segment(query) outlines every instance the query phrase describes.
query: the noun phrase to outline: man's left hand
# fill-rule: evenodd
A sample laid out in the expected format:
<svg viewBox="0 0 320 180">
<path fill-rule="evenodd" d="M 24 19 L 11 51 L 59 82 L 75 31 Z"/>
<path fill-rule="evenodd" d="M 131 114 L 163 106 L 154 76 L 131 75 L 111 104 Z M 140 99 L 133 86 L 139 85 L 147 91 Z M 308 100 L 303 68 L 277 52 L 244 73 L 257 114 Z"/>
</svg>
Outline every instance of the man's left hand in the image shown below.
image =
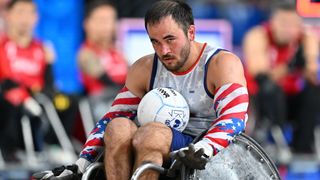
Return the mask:
<svg viewBox="0 0 320 180">
<path fill-rule="evenodd" d="M 194 144 L 191 143 L 187 148 L 183 148 L 179 150 L 175 151 L 170 154 L 170 156 L 178 161 L 180 161 L 185 165 L 193 169 L 197 169 L 201 170 L 205 169 L 205 166 L 209 159 L 213 154 L 213 150 L 211 146 L 209 145 L 210 150 L 208 147 L 204 147 L 202 144 L 206 142 L 199 141 L 198 143 Z"/>
</svg>

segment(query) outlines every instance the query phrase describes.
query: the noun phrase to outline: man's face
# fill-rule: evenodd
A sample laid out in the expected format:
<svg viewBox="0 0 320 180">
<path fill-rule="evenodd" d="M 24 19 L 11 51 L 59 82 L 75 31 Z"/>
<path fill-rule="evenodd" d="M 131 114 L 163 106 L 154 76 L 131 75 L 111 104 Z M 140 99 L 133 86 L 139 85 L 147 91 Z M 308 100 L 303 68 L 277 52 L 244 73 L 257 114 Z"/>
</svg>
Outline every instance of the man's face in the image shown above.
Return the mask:
<svg viewBox="0 0 320 180">
<path fill-rule="evenodd" d="M 86 34 L 89 39 L 93 41 L 109 41 L 113 39 L 116 23 L 116 12 L 112 7 L 108 6 L 103 6 L 96 8 L 87 19 L 85 22 L 85 28 Z"/>
<path fill-rule="evenodd" d="M 14 31 L 19 35 L 27 35 L 31 36 L 33 32 L 35 25 L 37 21 L 37 15 L 36 8 L 34 4 L 29 2 L 17 2 L 12 8 L 8 10 L 6 18 L 7 22 L 6 21 L 7 25 L 9 31 Z"/>
<path fill-rule="evenodd" d="M 291 42 L 297 41 L 301 34 L 303 25 L 302 19 L 300 18 L 296 12 L 292 11 L 279 10 L 277 13 L 276 11 L 274 15 L 271 19 L 271 22 L 272 30 L 274 34 L 275 41 L 279 44 L 283 45 L 287 44 Z"/>
<path fill-rule="evenodd" d="M 180 72 L 186 70 L 183 67 L 189 57 L 191 44 L 190 44 L 193 39 L 194 35 L 194 31 L 188 31 L 188 36 L 184 33 L 182 28 L 169 16 L 161 19 L 159 23 L 153 24 L 148 24 L 147 26 L 148 34 L 154 49 L 160 60 L 165 67 L 169 70 L 173 72 Z"/>
</svg>

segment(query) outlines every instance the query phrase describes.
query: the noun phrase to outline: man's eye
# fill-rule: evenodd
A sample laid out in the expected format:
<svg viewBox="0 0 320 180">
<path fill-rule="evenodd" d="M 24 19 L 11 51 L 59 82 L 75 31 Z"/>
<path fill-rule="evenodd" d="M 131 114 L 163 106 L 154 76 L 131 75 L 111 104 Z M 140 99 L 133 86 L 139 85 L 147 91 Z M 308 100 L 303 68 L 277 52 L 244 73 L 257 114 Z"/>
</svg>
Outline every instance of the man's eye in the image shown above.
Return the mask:
<svg viewBox="0 0 320 180">
<path fill-rule="evenodd" d="M 150 42 L 154 45 L 157 45 L 158 43 L 158 41 L 152 41 Z"/>
<path fill-rule="evenodd" d="M 172 39 L 167 39 L 168 42 L 170 42 L 174 41 L 174 38 L 170 38 Z"/>
</svg>

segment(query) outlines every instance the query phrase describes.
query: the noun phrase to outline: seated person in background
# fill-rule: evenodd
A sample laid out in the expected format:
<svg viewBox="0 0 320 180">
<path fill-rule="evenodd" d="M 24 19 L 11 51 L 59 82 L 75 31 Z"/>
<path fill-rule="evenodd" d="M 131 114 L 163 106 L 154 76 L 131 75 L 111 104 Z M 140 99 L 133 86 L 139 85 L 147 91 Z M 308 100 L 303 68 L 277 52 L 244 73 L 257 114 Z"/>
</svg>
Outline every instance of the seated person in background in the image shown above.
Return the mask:
<svg viewBox="0 0 320 180">
<path fill-rule="evenodd" d="M 248 73 L 248 83 L 249 91 L 254 97 L 258 113 L 261 118 L 268 119 L 272 125 L 277 125 L 282 126 L 286 120 L 293 120 L 293 126 L 294 130 L 292 147 L 295 152 L 312 152 L 314 139 L 313 135 L 319 98 L 319 91 L 317 88 L 318 81 L 317 77 L 318 69 L 317 59 L 319 55 L 319 49 L 318 40 L 314 33 L 304 27 L 302 18 L 297 13 L 294 4 L 286 3 L 281 2 L 277 4 L 273 10 L 269 21 L 250 30 L 245 37 L 243 47 L 247 73 Z M 256 87 L 257 89 L 251 88 Z"/>
<path fill-rule="evenodd" d="M 104 153 L 104 160 L 107 179 L 127 180 L 136 168 L 148 161 L 160 165 L 170 162 L 169 153 L 175 151 L 182 151 L 186 154 L 184 163 L 194 169 L 204 169 L 207 159 L 215 155 L 229 144 L 234 137 L 244 131 L 247 118 L 248 96 L 242 64 L 239 58 L 230 52 L 202 43 L 195 41 L 196 31 L 191 8 L 185 2 L 172 0 L 162 0 L 156 2 L 147 12 L 145 18 L 145 26 L 154 49 L 155 53 L 144 56 L 134 63 L 129 71 L 125 85 L 116 97 L 112 106 L 102 119 L 98 122 L 89 137 L 75 165 L 60 169 L 59 174 L 55 170 L 55 175 L 61 177 L 72 176 L 76 174 L 83 173 L 88 165 L 96 160 L 99 154 Z M 151 90 L 160 87 L 170 87 L 181 93 L 187 101 L 190 108 L 190 118 L 186 129 L 182 132 L 178 131 L 158 122 L 151 122 L 139 127 L 134 122 L 137 112 L 137 108 L 142 97 Z M 147 170 L 140 179 L 158 179 L 159 173 Z M 188 146 L 196 136 L 207 130 L 206 134 L 194 145 L 196 153 Z M 52 172 L 47 172 L 46 177 L 54 176 Z"/>
<path fill-rule="evenodd" d="M 123 56 L 115 47 L 116 26 L 117 18 L 117 13 L 113 5 L 105 1 L 97 0 L 89 2 L 84 23 L 84 28 L 86 35 L 86 39 L 81 48 L 79 54 L 78 63 L 80 67 L 83 83 L 90 100 L 95 120 L 98 121 L 103 115 L 106 109 L 110 108 L 113 99 L 120 88 L 125 82 L 128 66 Z"/>
<path fill-rule="evenodd" d="M 6 33 L 0 39 L 0 118 L 1 116 L 0 138 L 1 150 L 6 154 L 4 158 L 11 156 L 5 153 L 13 153 L 20 147 L 22 141 L 20 122 L 22 115 L 28 115 L 31 120 L 32 131 L 35 141 L 36 150 L 41 150 L 42 146 L 42 134 L 40 126 L 40 117 L 42 110 L 40 106 L 33 97 L 33 94 L 40 92 L 51 93 L 53 81 L 51 71 L 51 58 L 44 48 L 43 44 L 37 40 L 33 38 L 33 30 L 37 20 L 37 16 L 36 7 L 32 0 L 13 0 L 8 3 L 6 15 Z"/>
</svg>

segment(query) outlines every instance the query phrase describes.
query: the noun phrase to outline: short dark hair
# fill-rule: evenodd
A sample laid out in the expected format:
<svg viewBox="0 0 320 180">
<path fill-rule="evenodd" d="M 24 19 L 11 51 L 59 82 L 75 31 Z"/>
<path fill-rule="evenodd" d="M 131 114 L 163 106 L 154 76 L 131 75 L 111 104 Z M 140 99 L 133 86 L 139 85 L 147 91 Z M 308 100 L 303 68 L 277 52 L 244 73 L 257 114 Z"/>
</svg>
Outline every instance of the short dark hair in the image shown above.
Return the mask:
<svg viewBox="0 0 320 180">
<path fill-rule="evenodd" d="M 10 0 L 7 4 L 6 8 L 9 10 L 10 9 L 16 4 L 19 2 L 20 2 L 34 3 L 33 0 Z"/>
<path fill-rule="evenodd" d="M 88 18 L 90 16 L 95 9 L 103 6 L 109 6 L 113 8 L 114 9 L 116 9 L 114 4 L 112 2 L 105 0 L 93 0 L 89 2 L 86 7 L 85 12 L 85 16 L 83 17 Z"/>
<path fill-rule="evenodd" d="M 274 3 L 271 7 L 271 15 L 272 15 L 279 11 L 291 11 L 296 12 L 296 4 L 293 2 L 286 0 L 282 1 L 278 1 Z"/>
<path fill-rule="evenodd" d="M 154 24 L 158 23 L 161 19 L 168 16 L 172 16 L 172 17 L 182 28 L 186 35 L 190 25 L 194 25 L 194 19 L 191 7 L 187 4 L 184 2 L 177 0 L 160 0 L 162 1 L 158 1 L 151 6 L 151 7 L 147 12 L 145 16 L 145 27 L 148 32 L 147 25 L 150 24 Z"/>
</svg>

